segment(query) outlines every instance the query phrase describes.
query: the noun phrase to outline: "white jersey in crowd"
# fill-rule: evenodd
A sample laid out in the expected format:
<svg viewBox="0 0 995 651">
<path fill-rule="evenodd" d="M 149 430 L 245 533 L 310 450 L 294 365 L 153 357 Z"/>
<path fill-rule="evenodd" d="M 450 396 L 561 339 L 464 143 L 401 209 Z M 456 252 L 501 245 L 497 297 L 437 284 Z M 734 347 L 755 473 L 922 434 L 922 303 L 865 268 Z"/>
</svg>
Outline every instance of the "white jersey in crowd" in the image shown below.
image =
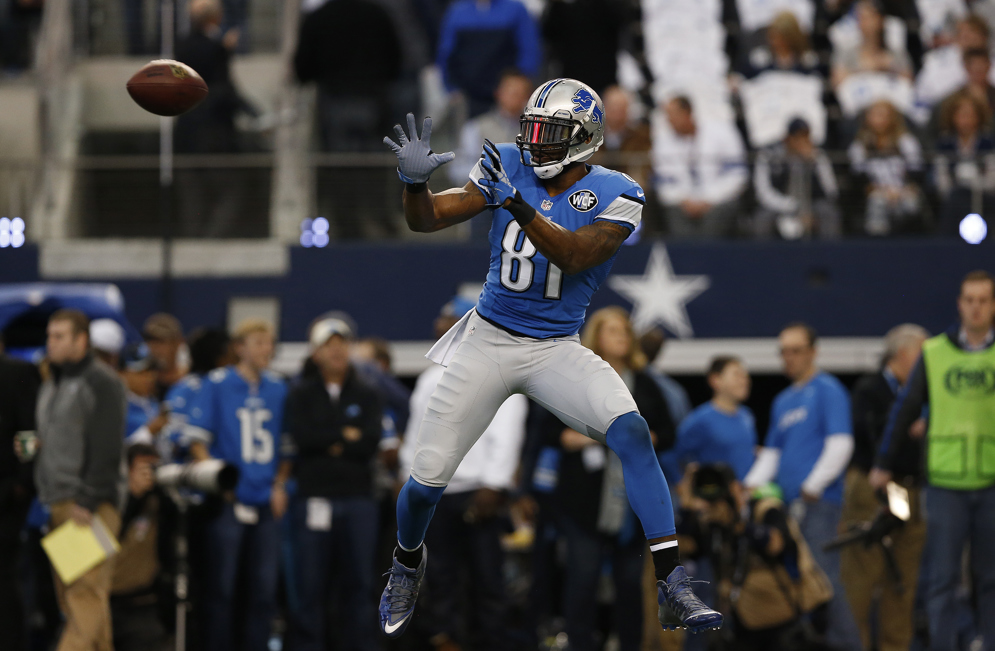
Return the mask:
<svg viewBox="0 0 995 651">
<path fill-rule="evenodd" d="M 749 178 L 742 138 L 733 124 L 720 121 L 698 120 L 695 136 L 683 137 L 673 132 L 664 119 L 654 120 L 653 147 L 652 156 L 654 171 L 658 179 L 656 187 L 658 195 L 666 205 L 676 205 L 687 199 L 719 204 L 736 199 L 744 190 Z"/>
<path fill-rule="evenodd" d="M 529 400 L 523 395 L 517 394 L 511 396 L 499 409 L 488 427 L 462 460 L 445 491 L 446 495 L 486 488 L 504 490 L 512 488 L 524 439 Z M 446 368 L 440 365 L 434 364 L 419 376 L 410 399 L 410 416 L 402 445 L 399 452 L 400 480 L 406 482 L 415 455 L 417 435 L 431 397 Z"/>
</svg>

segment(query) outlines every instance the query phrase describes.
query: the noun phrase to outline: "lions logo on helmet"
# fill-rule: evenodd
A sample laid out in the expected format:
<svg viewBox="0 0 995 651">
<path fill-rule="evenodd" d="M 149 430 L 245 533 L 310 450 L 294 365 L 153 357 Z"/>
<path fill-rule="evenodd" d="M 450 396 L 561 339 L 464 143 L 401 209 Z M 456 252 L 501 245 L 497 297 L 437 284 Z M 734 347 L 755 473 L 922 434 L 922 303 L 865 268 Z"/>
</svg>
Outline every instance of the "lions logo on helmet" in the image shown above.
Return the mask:
<svg viewBox="0 0 995 651">
<path fill-rule="evenodd" d="M 521 130 L 516 140 L 522 164 L 533 168 L 538 177 L 544 179 L 554 178 L 567 164 L 588 160 L 602 144 L 604 137 L 604 108 L 601 99 L 591 87 L 577 80 L 561 78 L 546 82 L 534 91 L 520 120 Z"/>
</svg>

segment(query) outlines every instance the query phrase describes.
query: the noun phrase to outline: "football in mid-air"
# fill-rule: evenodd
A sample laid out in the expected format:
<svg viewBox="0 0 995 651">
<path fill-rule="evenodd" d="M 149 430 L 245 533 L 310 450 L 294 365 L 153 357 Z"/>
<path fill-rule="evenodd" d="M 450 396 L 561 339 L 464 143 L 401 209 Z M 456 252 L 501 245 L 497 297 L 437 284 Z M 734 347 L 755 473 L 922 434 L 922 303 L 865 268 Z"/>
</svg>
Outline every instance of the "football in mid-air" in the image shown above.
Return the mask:
<svg viewBox="0 0 995 651">
<path fill-rule="evenodd" d="M 200 103 L 208 94 L 208 86 L 199 74 L 189 66 L 174 60 L 163 59 L 151 61 L 134 74 L 127 84 L 127 89 L 133 100 L 142 108 L 154 114 L 162 116 L 177 116 L 190 110 Z"/>
</svg>

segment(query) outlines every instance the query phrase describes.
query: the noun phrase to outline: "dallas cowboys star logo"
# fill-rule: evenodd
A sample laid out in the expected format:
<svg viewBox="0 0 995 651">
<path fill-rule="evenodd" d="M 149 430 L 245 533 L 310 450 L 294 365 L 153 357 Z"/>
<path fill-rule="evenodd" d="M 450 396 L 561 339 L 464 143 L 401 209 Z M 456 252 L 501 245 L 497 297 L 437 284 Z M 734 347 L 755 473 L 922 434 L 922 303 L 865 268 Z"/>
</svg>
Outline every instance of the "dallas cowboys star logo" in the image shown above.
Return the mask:
<svg viewBox="0 0 995 651">
<path fill-rule="evenodd" d="M 663 244 L 654 244 L 643 275 L 614 275 L 608 278 L 608 286 L 633 304 L 631 319 L 635 332 L 644 332 L 659 324 L 680 338 L 693 336 L 693 329 L 685 306 L 710 287 L 710 278 L 705 275 L 675 275 L 666 249 Z"/>
</svg>

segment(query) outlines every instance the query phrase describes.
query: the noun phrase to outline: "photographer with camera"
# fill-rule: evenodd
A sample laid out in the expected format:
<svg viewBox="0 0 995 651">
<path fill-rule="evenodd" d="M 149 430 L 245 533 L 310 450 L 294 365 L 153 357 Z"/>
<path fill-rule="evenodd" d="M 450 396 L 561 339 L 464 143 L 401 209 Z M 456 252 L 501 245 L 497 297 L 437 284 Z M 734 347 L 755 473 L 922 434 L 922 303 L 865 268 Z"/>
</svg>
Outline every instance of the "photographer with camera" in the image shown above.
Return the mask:
<svg viewBox="0 0 995 651">
<path fill-rule="evenodd" d="M 995 556 L 990 552 L 995 533 L 995 452 L 991 436 L 995 413 L 995 279 L 988 271 L 973 271 L 962 279 L 957 305 L 961 323 L 923 343 L 921 357 L 893 407 L 870 482 L 877 488 L 884 486 L 899 469 L 899 459 L 913 432 L 913 426 L 928 405 L 928 424 L 925 434 L 927 484 L 925 490 L 928 541 L 928 579 L 927 602 L 931 650 L 952 651 L 958 648 L 958 617 L 964 548 L 969 542 L 971 550 L 971 575 L 977 606 L 976 621 L 988 649 L 995 643 Z"/>
<path fill-rule="evenodd" d="M 155 468 L 160 458 L 156 449 L 147 443 L 135 443 L 127 448 L 127 491 L 122 509 L 122 521 L 120 539 L 121 547 L 115 562 L 111 594 L 111 608 L 115 651 L 143 651 L 161 649 L 166 639 L 166 632 L 161 618 L 160 589 L 160 575 L 162 568 L 170 565 L 171 546 L 168 533 L 174 529 L 175 508 L 156 483 Z"/>
<path fill-rule="evenodd" d="M 719 610 L 731 614 L 733 625 L 718 634 L 720 648 L 737 651 L 787 651 L 829 649 L 821 639 L 827 622 L 825 617 L 818 618 L 820 625 L 815 627 L 808 616 L 826 605 L 833 596 L 832 586 L 813 558 L 797 524 L 790 518 L 777 485 L 769 484 L 757 490 L 752 499 L 729 466 L 722 464 L 699 466 L 691 463 L 677 489 L 682 507 L 678 515 L 678 535 L 685 556 L 708 559 L 714 571 Z"/>
<path fill-rule="evenodd" d="M 910 446 L 909 454 L 904 454 L 901 472 L 902 483 L 909 492 L 911 511 L 909 520 L 890 531 L 888 542 L 868 538 L 843 546 L 840 551 L 842 579 L 865 649 L 877 648 L 881 651 L 906 651 L 913 637 L 913 612 L 920 561 L 926 535 L 926 526 L 919 505 L 919 446 Z M 880 494 L 872 486 L 868 478 L 896 395 L 906 382 L 919 357 L 923 342 L 930 336 L 920 325 L 904 324 L 892 328 L 885 336 L 885 352 L 881 371 L 860 377 L 852 392 L 852 405 L 855 451 L 846 477 L 842 521 L 846 529 L 870 524 L 884 511 Z"/>
</svg>

